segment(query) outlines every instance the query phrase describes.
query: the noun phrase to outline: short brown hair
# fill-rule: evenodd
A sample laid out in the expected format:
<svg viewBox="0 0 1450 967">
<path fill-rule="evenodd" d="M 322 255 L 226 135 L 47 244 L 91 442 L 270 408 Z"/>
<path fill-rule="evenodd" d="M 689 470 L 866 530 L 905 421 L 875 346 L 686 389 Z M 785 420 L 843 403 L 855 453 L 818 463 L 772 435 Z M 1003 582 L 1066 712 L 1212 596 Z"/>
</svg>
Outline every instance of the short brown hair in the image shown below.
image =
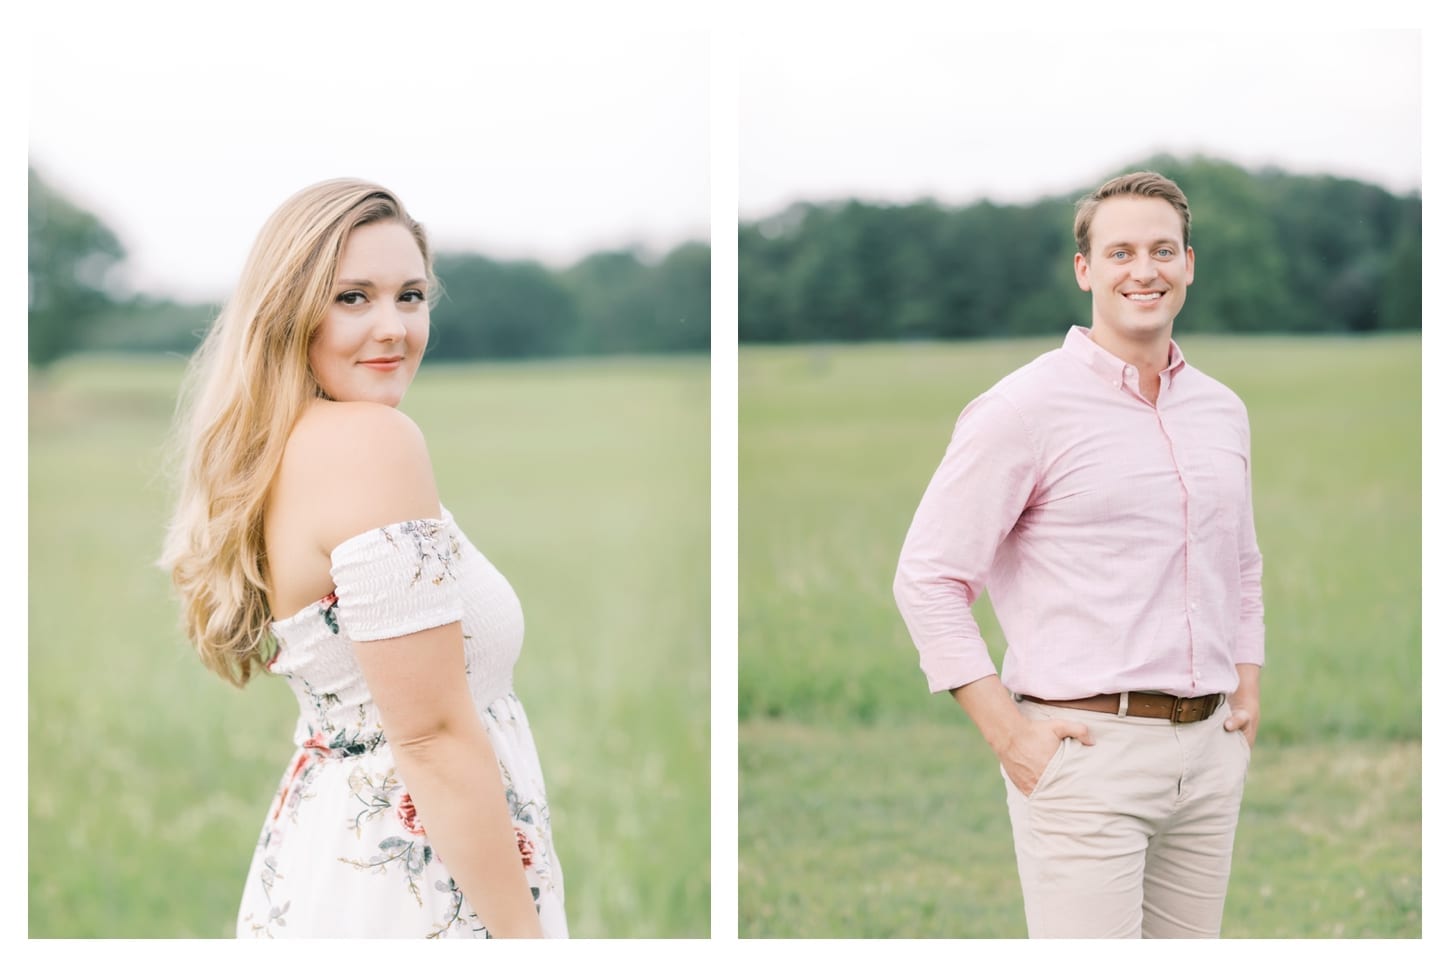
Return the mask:
<svg viewBox="0 0 1450 967">
<path fill-rule="evenodd" d="M 1154 171 L 1137 171 L 1113 178 L 1077 202 L 1074 229 L 1078 251 L 1086 258 L 1089 254 L 1089 236 L 1093 218 L 1100 203 L 1108 198 L 1120 196 L 1133 196 L 1162 199 L 1170 204 L 1181 218 L 1185 248 L 1189 243 L 1191 216 L 1186 196 L 1175 182 Z"/>
</svg>

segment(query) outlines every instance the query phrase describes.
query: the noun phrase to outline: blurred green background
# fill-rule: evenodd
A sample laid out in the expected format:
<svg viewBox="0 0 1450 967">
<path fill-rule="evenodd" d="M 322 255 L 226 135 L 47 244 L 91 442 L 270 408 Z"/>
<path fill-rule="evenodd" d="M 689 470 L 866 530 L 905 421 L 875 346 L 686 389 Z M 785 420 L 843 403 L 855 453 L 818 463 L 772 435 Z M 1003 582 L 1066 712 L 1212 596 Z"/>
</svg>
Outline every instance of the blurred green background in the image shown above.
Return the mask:
<svg viewBox="0 0 1450 967">
<path fill-rule="evenodd" d="M 851 198 L 822 203 L 798 203 L 739 226 L 739 331 L 742 342 L 846 341 L 1059 335 L 1072 324 L 1084 324 L 1085 299 L 1073 275 L 1073 202 L 1116 174 L 1154 169 L 1178 183 L 1192 203 L 1191 244 L 1201 257 L 1191 296 L 1176 321 L 1180 331 L 1266 333 L 1418 331 L 1421 317 L 1422 204 L 1419 191 L 1397 193 L 1363 179 L 1244 165 L 1208 155 L 1159 154 L 1135 160 L 1062 194 L 1009 205 L 985 199 L 956 206 L 928 197 L 910 204 L 888 204 Z"/>
<path fill-rule="evenodd" d="M 930 695 L 890 591 L 897 558 L 913 513 L 964 405 L 1004 375 L 1062 342 L 1061 334 L 1049 338 L 947 343 L 742 347 L 739 360 L 740 439 L 739 911 L 742 937 L 1026 936 L 1003 784 L 993 754 L 949 696 Z M 1223 930 L 1230 937 L 1413 937 L 1421 934 L 1421 495 L 1420 340 L 1418 334 L 1347 337 L 1227 336 L 1177 331 L 1187 360 L 1233 388 L 1246 403 L 1252 420 L 1255 511 L 1264 569 L 1267 635 L 1262 722 L 1244 801 Z M 975 610 L 1000 667 L 1002 643 L 988 593 Z"/>
<path fill-rule="evenodd" d="M 710 349 L 709 246 L 700 240 L 686 240 L 657 255 L 637 245 L 592 252 L 564 266 L 551 266 L 534 259 L 502 259 L 455 248 L 434 249 L 435 271 L 442 282 L 441 296 L 432 307 L 429 353 L 432 360 L 487 359 L 491 360 L 630 353 L 700 353 Z M 32 166 L 28 173 L 29 363 L 41 369 L 71 353 L 191 353 L 221 305 L 181 300 L 168 295 L 133 290 L 122 231 L 51 184 L 46 174 Z"/>
<path fill-rule="evenodd" d="M 708 936 L 709 927 L 708 360 L 699 355 L 489 364 L 425 363 L 403 406 L 427 435 L 442 498 L 471 539 L 512 582 L 523 603 L 528 630 L 515 681 L 531 717 L 545 772 L 574 936 Z M 32 378 L 30 397 L 29 930 L 31 937 L 212 937 L 232 935 L 243 878 L 271 796 L 289 758 L 296 703 L 283 682 L 264 677 L 240 692 L 205 671 L 179 632 L 167 576 L 154 566 L 169 505 L 161 453 L 182 369 L 179 359 L 71 356 Z"/>
</svg>

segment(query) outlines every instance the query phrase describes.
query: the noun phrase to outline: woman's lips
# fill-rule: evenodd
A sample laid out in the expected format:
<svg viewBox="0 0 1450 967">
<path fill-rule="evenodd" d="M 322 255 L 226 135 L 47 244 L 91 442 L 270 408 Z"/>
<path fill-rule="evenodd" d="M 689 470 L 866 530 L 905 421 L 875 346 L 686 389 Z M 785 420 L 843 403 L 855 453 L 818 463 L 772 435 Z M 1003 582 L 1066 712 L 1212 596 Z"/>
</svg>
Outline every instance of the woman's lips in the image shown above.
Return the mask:
<svg viewBox="0 0 1450 967">
<path fill-rule="evenodd" d="M 360 361 L 360 364 L 381 372 L 389 372 L 394 370 L 400 366 L 402 362 L 402 357 L 397 357 L 393 358 L 384 358 Z"/>
</svg>

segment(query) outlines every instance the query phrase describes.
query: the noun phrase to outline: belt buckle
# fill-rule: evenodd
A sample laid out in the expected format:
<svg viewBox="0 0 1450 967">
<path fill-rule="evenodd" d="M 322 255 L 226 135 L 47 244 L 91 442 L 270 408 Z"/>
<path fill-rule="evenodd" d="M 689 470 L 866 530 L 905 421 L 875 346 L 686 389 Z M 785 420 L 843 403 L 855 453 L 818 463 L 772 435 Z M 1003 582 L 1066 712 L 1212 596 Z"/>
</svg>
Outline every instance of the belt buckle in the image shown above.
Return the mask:
<svg viewBox="0 0 1450 967">
<path fill-rule="evenodd" d="M 1176 724 L 1183 724 L 1183 720 L 1181 716 L 1186 710 L 1184 703 L 1184 698 L 1180 696 L 1175 696 L 1170 714 L 1170 720 Z"/>
</svg>

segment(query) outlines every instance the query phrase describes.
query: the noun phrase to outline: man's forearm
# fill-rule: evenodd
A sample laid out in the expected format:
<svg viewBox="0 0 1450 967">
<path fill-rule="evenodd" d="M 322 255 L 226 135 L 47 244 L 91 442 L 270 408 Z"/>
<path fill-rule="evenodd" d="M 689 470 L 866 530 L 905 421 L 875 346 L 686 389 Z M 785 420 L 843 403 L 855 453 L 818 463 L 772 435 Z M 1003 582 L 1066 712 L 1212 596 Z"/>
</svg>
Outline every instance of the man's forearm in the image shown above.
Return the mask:
<svg viewBox="0 0 1450 967">
<path fill-rule="evenodd" d="M 1256 705 L 1259 703 L 1261 666 L 1257 664 L 1239 663 L 1236 667 L 1239 683 L 1233 697 L 1237 699 L 1250 700 Z"/>
<path fill-rule="evenodd" d="M 995 673 L 952 690 L 953 697 L 972 719 L 997 757 L 1010 781 L 1026 796 L 1032 792 L 1045 767 L 1064 738 L 1072 737 L 1089 746 L 1095 741 L 1084 723 L 1054 719 L 1041 721 L 1030 720 L 1018 710 L 1017 704 Z"/>
<path fill-rule="evenodd" d="M 951 690 L 952 696 L 973 721 L 989 745 L 1000 758 L 1012 741 L 1013 734 L 1025 720 L 1017 708 L 1015 700 L 995 673 Z"/>
<path fill-rule="evenodd" d="M 1251 748 L 1255 742 L 1260 718 L 1260 680 L 1261 668 L 1258 664 L 1240 663 L 1236 665 L 1239 681 L 1238 687 L 1229 698 L 1230 714 L 1224 727 L 1231 730 L 1243 730 Z"/>
</svg>

